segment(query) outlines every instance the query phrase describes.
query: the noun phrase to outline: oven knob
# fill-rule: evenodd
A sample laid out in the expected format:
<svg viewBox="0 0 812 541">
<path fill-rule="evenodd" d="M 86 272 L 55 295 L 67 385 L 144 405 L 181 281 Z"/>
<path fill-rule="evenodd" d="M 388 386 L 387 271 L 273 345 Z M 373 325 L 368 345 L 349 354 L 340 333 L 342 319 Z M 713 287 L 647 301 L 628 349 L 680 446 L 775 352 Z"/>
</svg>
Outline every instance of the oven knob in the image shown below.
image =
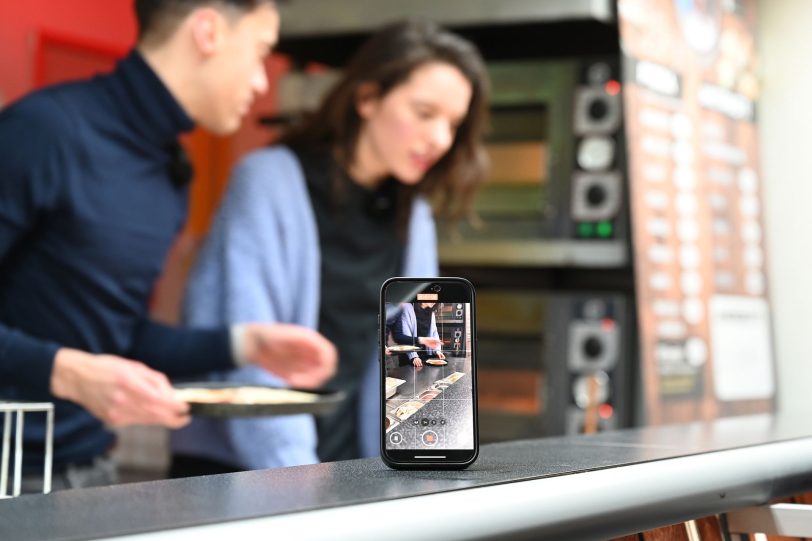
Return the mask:
<svg viewBox="0 0 812 541">
<path fill-rule="evenodd" d="M 600 121 L 604 119 L 607 115 L 609 111 L 609 106 L 605 99 L 595 99 L 590 103 L 588 109 L 589 118 L 595 121 Z"/>
<path fill-rule="evenodd" d="M 603 342 L 599 337 L 591 336 L 584 341 L 583 346 L 583 351 L 586 357 L 593 360 L 600 357 L 602 354 L 604 349 Z"/>
<path fill-rule="evenodd" d="M 607 198 L 607 191 L 605 187 L 601 185 L 596 184 L 589 187 L 586 193 L 586 199 L 590 206 L 595 207 L 601 206 L 605 202 Z"/>
<path fill-rule="evenodd" d="M 611 393 L 610 379 L 607 373 L 603 371 L 598 371 L 592 374 L 579 376 L 573 383 L 572 394 L 573 392 L 573 399 L 579 408 L 585 409 L 592 404 L 597 405 L 604 404 L 609 400 Z"/>
<path fill-rule="evenodd" d="M 610 167 L 614 159 L 615 151 L 615 142 L 611 138 L 603 136 L 590 136 L 583 139 L 579 144 L 576 157 L 578 166 L 589 171 L 595 171 L 604 170 Z"/>
</svg>

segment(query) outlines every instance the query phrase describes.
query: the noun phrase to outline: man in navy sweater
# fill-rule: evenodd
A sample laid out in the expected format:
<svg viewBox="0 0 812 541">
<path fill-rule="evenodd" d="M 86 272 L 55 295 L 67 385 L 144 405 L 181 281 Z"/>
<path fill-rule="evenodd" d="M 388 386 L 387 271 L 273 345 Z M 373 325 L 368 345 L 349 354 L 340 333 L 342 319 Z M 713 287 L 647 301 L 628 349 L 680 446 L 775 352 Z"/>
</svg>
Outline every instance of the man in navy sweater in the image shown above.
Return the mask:
<svg viewBox="0 0 812 541">
<path fill-rule="evenodd" d="M 336 349 L 319 334 L 300 327 L 247 322 L 228 329 L 183 329 L 161 325 L 148 318 L 148 300 L 172 241 L 186 220 L 189 172 L 176 138 L 197 124 L 219 135 L 235 132 L 254 98 L 268 89 L 264 60 L 278 39 L 279 15 L 272 0 L 135 0 L 140 30 L 138 45 L 111 73 L 85 81 L 50 87 L 22 99 L 0 113 L 0 400 L 55 401 L 56 413 L 54 440 L 55 488 L 111 482 L 100 463 L 114 441 L 104 425 L 155 424 L 178 428 L 188 422 L 188 406 L 175 398 L 167 377 L 190 377 L 254 362 L 299 387 L 317 387 L 335 372 Z M 41 471 L 45 423 L 30 415 L 26 420 L 24 466 L 27 472 Z"/>
</svg>

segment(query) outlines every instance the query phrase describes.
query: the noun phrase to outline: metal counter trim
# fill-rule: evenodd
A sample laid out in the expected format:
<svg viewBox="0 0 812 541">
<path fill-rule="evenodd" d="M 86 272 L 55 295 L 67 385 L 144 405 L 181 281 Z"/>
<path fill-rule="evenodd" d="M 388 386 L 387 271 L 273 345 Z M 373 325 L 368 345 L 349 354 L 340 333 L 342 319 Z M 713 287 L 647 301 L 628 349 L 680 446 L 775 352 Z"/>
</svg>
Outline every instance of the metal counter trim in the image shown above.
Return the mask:
<svg viewBox="0 0 812 541">
<path fill-rule="evenodd" d="M 422 531 L 430 531 L 436 539 L 485 539 L 498 536 L 590 539 L 620 536 L 746 506 L 760 504 L 786 493 L 778 488 L 812 489 L 812 441 L 807 439 L 716 452 L 568 475 L 488 486 L 345 507 L 335 508 L 120 538 L 128 541 L 197 540 L 245 537 L 271 532 L 279 538 L 313 539 L 376 539 L 385 534 L 389 541 L 414 539 L 414 531 L 393 530 L 385 518 L 393 513 L 402 514 L 403 509 L 454 509 L 453 520 L 449 520 L 447 514 L 423 513 L 418 522 Z"/>
</svg>

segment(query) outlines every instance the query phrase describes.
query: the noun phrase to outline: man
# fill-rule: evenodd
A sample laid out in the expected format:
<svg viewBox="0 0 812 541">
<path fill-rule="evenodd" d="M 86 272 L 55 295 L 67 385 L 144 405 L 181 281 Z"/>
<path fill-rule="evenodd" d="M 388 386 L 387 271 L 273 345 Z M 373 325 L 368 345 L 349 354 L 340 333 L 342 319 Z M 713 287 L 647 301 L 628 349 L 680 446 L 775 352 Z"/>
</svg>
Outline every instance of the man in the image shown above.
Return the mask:
<svg viewBox="0 0 812 541">
<path fill-rule="evenodd" d="M 406 358 L 399 361 L 400 365 L 412 364 L 416 367 L 422 367 L 424 361 L 433 356 L 442 360 L 446 357 L 441 351 L 442 343 L 436 326 L 435 307 L 436 303 L 430 302 L 418 302 L 414 303 L 402 303 L 400 318 L 393 328 L 393 338 L 397 344 L 422 345 L 426 348 L 418 352 L 407 352 Z"/>
<path fill-rule="evenodd" d="M 102 425 L 156 424 L 177 428 L 189 422 L 187 405 L 175 399 L 167 377 L 189 377 L 253 362 L 299 387 L 317 387 L 335 373 L 335 347 L 316 332 L 295 326 L 246 323 L 227 329 L 199 330 L 171 328 L 148 319 L 148 299 L 172 241 L 186 219 L 189 174 L 176 136 L 198 124 L 219 135 L 234 132 L 256 96 L 268 90 L 263 61 L 278 40 L 279 14 L 271 0 L 135 0 L 139 29 L 138 47 L 111 74 L 76 83 L 55 86 L 30 95 L 0 112 L 0 400 L 55 401 L 56 409 L 54 440 L 55 489 L 113 482 L 105 455 L 114 438 Z M 25 421 L 25 472 L 41 472 L 45 423 L 32 416 Z"/>
</svg>

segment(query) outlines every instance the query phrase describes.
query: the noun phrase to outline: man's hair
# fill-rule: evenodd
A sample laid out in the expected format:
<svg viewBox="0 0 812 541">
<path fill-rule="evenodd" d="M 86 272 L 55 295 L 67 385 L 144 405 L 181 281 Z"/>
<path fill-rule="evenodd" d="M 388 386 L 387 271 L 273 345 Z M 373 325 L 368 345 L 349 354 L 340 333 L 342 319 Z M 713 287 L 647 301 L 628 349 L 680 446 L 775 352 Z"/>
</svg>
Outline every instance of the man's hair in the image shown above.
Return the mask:
<svg viewBox="0 0 812 541">
<path fill-rule="evenodd" d="M 262 4 L 278 4 L 281 0 L 134 0 L 134 6 L 138 27 L 138 42 L 148 40 L 154 44 L 159 44 L 168 38 L 174 31 L 179 23 L 196 8 L 204 6 L 222 7 L 241 13 L 249 12 Z"/>
</svg>

